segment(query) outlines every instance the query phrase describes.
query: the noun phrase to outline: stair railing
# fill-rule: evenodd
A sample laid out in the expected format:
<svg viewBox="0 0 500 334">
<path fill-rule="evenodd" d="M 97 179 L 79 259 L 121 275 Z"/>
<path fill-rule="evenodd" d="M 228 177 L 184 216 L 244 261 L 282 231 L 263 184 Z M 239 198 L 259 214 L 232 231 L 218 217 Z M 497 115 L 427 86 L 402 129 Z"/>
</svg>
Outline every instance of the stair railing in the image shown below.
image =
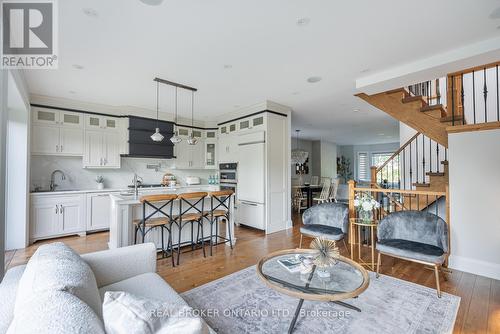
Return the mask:
<svg viewBox="0 0 500 334">
<path fill-rule="evenodd" d="M 379 188 L 386 189 L 393 189 L 414 190 L 416 184 L 424 185 L 428 183 L 429 178 L 429 174 L 444 172 L 443 161 L 447 161 L 447 148 L 421 133 L 418 132 L 407 141 L 383 163 L 379 166 L 371 166 L 371 185 Z"/>
</svg>

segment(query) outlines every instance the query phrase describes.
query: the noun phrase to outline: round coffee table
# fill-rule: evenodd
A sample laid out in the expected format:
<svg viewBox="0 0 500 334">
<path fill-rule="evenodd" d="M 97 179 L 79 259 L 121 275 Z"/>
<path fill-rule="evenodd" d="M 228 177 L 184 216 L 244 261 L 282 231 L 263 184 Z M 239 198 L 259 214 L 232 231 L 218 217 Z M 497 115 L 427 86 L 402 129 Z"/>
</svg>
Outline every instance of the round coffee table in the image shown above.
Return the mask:
<svg viewBox="0 0 500 334">
<path fill-rule="evenodd" d="M 341 301 L 351 298 L 354 298 L 366 290 L 369 284 L 369 277 L 368 273 L 362 266 L 350 259 L 341 256 L 336 265 L 321 270 L 314 265 L 312 265 L 310 272 L 302 274 L 299 272 L 291 272 L 278 261 L 283 260 L 313 256 L 318 251 L 311 249 L 291 249 L 274 252 L 262 258 L 257 265 L 257 274 L 265 283 L 269 287 L 279 292 L 299 299 L 299 303 L 296 309 L 294 317 L 289 327 L 288 333 L 292 333 L 294 328 L 304 300 L 309 300 L 331 302 L 361 312 L 359 308 Z"/>
</svg>

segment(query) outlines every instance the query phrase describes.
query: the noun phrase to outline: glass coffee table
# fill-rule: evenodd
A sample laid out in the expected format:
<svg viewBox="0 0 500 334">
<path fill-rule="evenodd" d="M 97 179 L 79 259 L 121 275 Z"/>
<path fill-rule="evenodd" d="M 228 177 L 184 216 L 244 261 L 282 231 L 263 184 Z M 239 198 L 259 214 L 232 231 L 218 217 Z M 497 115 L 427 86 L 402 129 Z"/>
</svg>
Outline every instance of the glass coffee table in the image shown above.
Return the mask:
<svg viewBox="0 0 500 334">
<path fill-rule="evenodd" d="M 311 249 L 291 249 L 274 252 L 266 256 L 260 260 L 257 266 L 257 274 L 264 281 L 266 285 L 279 292 L 300 299 L 291 323 L 289 327 L 288 333 L 292 333 L 301 309 L 304 300 L 311 300 L 335 303 L 356 311 L 361 312 L 360 309 L 342 301 L 347 299 L 354 298 L 366 290 L 369 284 L 369 277 L 368 273 L 362 266 L 350 259 L 341 256 L 336 265 L 323 269 L 318 268 L 314 265 L 310 265 L 310 272 L 301 271 L 291 272 L 283 265 L 284 260 L 296 259 L 303 260 L 315 255 L 318 251 Z"/>
</svg>

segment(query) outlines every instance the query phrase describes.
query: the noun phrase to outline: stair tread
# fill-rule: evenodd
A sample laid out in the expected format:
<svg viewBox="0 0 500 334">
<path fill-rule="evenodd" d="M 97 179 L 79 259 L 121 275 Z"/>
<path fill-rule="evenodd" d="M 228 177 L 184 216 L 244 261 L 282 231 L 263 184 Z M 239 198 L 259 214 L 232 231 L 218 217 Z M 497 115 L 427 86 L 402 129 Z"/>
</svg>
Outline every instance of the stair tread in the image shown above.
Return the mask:
<svg viewBox="0 0 500 334">
<path fill-rule="evenodd" d="M 426 175 L 431 176 L 445 176 L 445 173 L 443 172 L 426 172 Z"/>
<path fill-rule="evenodd" d="M 426 106 L 427 104 L 425 100 L 424 101 L 423 96 L 419 95 L 417 96 L 409 96 L 405 97 L 402 99 L 402 103 L 409 103 L 417 101 L 421 101 L 422 102 L 422 106 Z"/>
<path fill-rule="evenodd" d="M 461 121 L 462 119 L 462 115 L 455 115 L 453 116 L 448 116 L 442 117 L 440 118 L 440 122 L 444 123 L 447 122 L 453 122 L 453 120 L 457 121 Z"/>
<path fill-rule="evenodd" d="M 430 187 L 430 183 L 413 183 L 413 186 L 420 187 Z"/>
<path fill-rule="evenodd" d="M 409 96 L 409 92 L 404 88 L 396 88 L 398 89 L 389 90 L 385 92 L 387 94 L 402 93 L 406 96 Z"/>
</svg>

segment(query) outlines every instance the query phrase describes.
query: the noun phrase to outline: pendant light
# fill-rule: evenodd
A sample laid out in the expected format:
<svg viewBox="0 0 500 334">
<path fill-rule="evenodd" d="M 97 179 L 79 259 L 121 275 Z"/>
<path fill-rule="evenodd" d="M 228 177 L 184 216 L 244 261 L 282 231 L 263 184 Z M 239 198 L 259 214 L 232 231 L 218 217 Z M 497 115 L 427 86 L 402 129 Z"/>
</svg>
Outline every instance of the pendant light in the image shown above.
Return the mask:
<svg viewBox="0 0 500 334">
<path fill-rule="evenodd" d="M 179 137 L 177 128 L 176 129 L 174 132 L 174 134 L 170 139 L 170 141 L 175 144 L 181 142 L 183 138 Z M 174 122 L 175 127 L 177 127 L 177 113 L 178 104 L 177 99 L 177 87 L 175 87 L 175 113 Z"/>
<path fill-rule="evenodd" d="M 190 145 L 196 145 L 198 141 L 199 140 L 195 137 L 194 136 L 193 130 L 194 122 L 194 91 L 192 91 L 192 110 L 191 129 L 191 133 L 188 139 L 187 138 L 187 143 Z"/>
<path fill-rule="evenodd" d="M 157 142 L 161 142 L 164 138 L 164 137 L 160 132 L 160 130 L 158 126 L 159 112 L 159 82 L 157 82 L 156 93 L 156 115 L 157 113 L 156 126 L 155 133 L 150 136 L 153 141 Z"/>
<path fill-rule="evenodd" d="M 296 135 L 297 147 L 291 151 L 291 163 L 294 164 L 304 164 L 308 157 L 309 152 L 300 149 L 299 144 L 299 136 L 300 130 L 296 130 Z"/>
</svg>

